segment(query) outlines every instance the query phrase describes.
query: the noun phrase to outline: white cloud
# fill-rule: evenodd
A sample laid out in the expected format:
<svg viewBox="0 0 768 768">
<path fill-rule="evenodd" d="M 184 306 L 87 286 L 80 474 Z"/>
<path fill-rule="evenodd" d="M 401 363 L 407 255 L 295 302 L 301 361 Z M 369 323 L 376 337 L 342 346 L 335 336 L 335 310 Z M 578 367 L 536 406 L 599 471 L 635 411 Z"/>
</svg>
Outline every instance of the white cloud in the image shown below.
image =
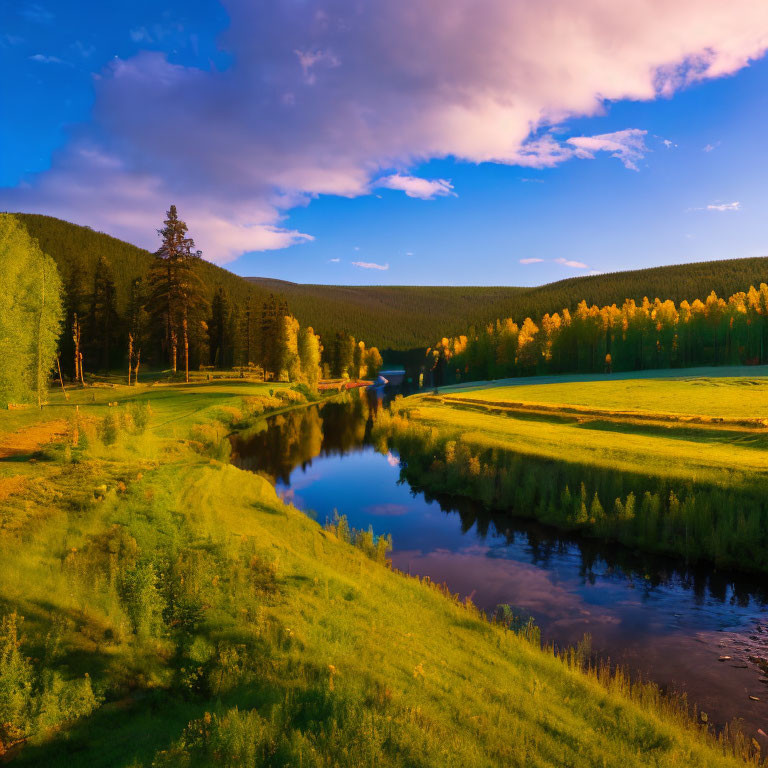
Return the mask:
<svg viewBox="0 0 768 768">
<path fill-rule="evenodd" d="M 383 265 L 371 262 L 354 261 L 352 264 L 353 266 L 364 269 L 379 270 L 385 271 L 389 269 L 389 263 Z"/>
<path fill-rule="evenodd" d="M 332 258 L 328 260 L 331 263 L 338 263 L 340 262 L 340 258 Z"/>
<path fill-rule="evenodd" d="M 47 63 L 60 64 L 65 63 L 61 59 L 55 56 L 51 56 L 42 54 L 34 54 L 29 57 L 30 60 L 41 63 Z"/>
<path fill-rule="evenodd" d="M 526 264 L 524 265 L 539 263 L 543 262 L 544 260 L 540 258 L 524 258 L 519 260 L 520 265 L 521 264 Z"/>
<path fill-rule="evenodd" d="M 719 141 L 714 144 L 708 143 L 703 149 L 704 152 L 708 153 L 713 151 L 716 147 L 720 145 Z"/>
<path fill-rule="evenodd" d="M 589 269 L 588 265 L 582 262 L 573 260 L 569 260 L 562 257 L 554 259 L 555 262 L 561 265 L 577 269 Z"/>
<path fill-rule="evenodd" d="M 439 196 L 455 196 L 452 183 L 448 180 L 442 179 L 431 180 L 417 177 L 399 174 L 395 174 L 381 178 L 376 182 L 376 186 L 403 191 L 408 197 L 426 200 L 431 200 Z"/>
<path fill-rule="evenodd" d="M 735 201 L 728 203 L 710 204 L 706 206 L 706 210 L 722 212 L 735 211 L 740 210 L 741 205 L 739 201 Z"/>
<path fill-rule="evenodd" d="M 634 128 L 593 136 L 571 137 L 566 142 L 576 148 L 575 155 L 579 157 L 593 159 L 596 152 L 610 152 L 612 157 L 619 158 L 626 168 L 637 171 L 637 162 L 642 159 L 648 150 L 644 141 L 647 131 Z"/>
<path fill-rule="evenodd" d="M 588 159 L 606 151 L 634 170 L 647 151 L 642 129 L 567 138 L 553 131 L 575 117 L 599 117 L 610 103 L 621 100 L 645 101 L 668 96 L 692 83 L 734 73 L 765 53 L 768 42 L 768 4 L 763 0 L 628 0 L 611 4 L 601 0 L 543 0 L 539 3 L 504 0 L 434 0 L 351 3 L 346 0 L 303 0 L 299 14 L 295 3 L 255 3 L 250 0 L 223 0 L 231 21 L 217 42 L 233 63 L 223 70 L 174 64 L 162 53 L 144 51 L 128 59 L 114 61 L 94 79 L 95 97 L 91 121 L 70 132 L 69 144 L 53 156 L 50 170 L 29 178 L 17 188 L 0 190 L 0 210 L 24 210 L 65 217 L 154 249 L 156 228 L 170 202 L 176 203 L 207 258 L 224 263 L 244 251 L 286 247 L 310 236 L 284 227 L 286 212 L 324 193 L 351 197 L 370 193 L 378 177 L 407 179 L 396 187 L 418 198 L 454 193 L 449 180 L 414 180 L 412 169 L 440 157 L 547 169 L 576 157 Z M 138 43 L 165 33 L 151 26 L 134 30 Z M 25 5 L 27 15 L 40 21 L 53 18 L 42 6 Z"/>
</svg>

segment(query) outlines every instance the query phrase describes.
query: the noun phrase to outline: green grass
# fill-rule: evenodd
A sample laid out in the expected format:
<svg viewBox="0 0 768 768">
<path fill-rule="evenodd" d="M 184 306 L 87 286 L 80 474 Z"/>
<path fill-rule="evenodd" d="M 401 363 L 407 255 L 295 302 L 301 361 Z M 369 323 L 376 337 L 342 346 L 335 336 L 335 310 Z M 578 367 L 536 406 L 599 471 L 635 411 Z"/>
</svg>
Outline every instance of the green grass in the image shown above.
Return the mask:
<svg viewBox="0 0 768 768">
<path fill-rule="evenodd" d="M 575 405 L 604 409 L 629 410 L 667 414 L 681 414 L 717 417 L 740 417 L 768 419 L 768 378 L 743 376 L 717 378 L 682 375 L 678 378 L 641 378 L 605 381 L 571 382 L 540 384 L 535 383 L 457 390 L 455 395 L 445 391 L 447 397 L 461 395 L 490 402 L 518 402 Z"/>
<path fill-rule="evenodd" d="M 428 491 L 470 496 L 490 507 L 509 510 L 569 530 L 620 542 L 628 546 L 749 571 L 768 572 L 768 419 L 768 386 L 760 379 L 711 377 L 642 379 L 508 384 L 446 389 L 437 394 L 414 395 L 397 405 L 410 418 L 393 417 L 378 426 L 405 459 L 408 479 Z"/>
<path fill-rule="evenodd" d="M 53 399 L 50 409 L 0 414 L 0 437 L 48 419 L 71 417 L 75 404 L 80 404 L 79 444 L 45 447 L 35 461 L 0 461 L 3 478 L 23 474 L 28 488 L 6 499 L 0 515 L 0 613 L 23 615 L 22 653 L 36 659 L 34 667 L 0 665 L 0 686 L 29 682 L 32 701 L 18 716 L 30 739 L 11 764 L 58 766 L 464 766 L 728 766 L 744 764 L 649 687 L 631 689 L 625 678 L 583 671 L 575 656 L 565 661 L 425 582 L 393 572 L 277 498 L 269 482 L 214 458 L 217 449 L 191 437 L 204 429 L 223 434 L 245 397 L 265 386 L 224 382 L 215 384 L 74 392 L 68 405 Z M 122 417 L 134 399 L 151 401 L 152 417 L 143 431 Z M 73 700 L 73 686 L 83 685 L 88 673 L 95 701 Z M 103 418 L 119 414 L 121 426 L 108 438 Z M 58 689 L 49 679 L 53 671 L 61 676 Z M 749 747 L 740 741 L 735 751 L 745 755 Z"/>
</svg>

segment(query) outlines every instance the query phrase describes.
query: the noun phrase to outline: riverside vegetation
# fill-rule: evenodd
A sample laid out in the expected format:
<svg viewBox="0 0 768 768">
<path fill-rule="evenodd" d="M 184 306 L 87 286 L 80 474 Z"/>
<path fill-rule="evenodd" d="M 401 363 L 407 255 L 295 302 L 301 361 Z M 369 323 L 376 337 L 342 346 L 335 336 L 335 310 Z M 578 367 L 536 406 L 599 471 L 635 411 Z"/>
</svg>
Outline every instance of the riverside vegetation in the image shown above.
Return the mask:
<svg viewBox="0 0 768 768">
<path fill-rule="evenodd" d="M 709 379 L 693 378 L 508 386 L 447 390 L 437 395 L 421 395 L 398 401 L 395 415 L 380 418 L 376 429 L 404 457 L 406 478 L 429 491 L 473 497 L 491 508 L 512 509 L 516 514 L 648 551 L 684 556 L 688 561 L 709 560 L 720 566 L 764 572 L 768 570 L 768 508 L 765 475 L 768 464 L 768 424 L 763 407 L 768 401 L 768 383 L 753 377 Z"/>
<path fill-rule="evenodd" d="M 350 531 L 342 518 L 324 527 L 279 500 L 268 480 L 230 465 L 227 433 L 274 409 L 304 407 L 305 394 L 280 386 L 233 381 L 73 390 L 67 403 L 54 391 L 47 409 L 10 412 L 2 421 L 0 548 L 0 742 L 18 765 L 73 766 L 413 765 L 730 766 L 757 759 L 747 738 L 716 738 L 692 722 L 684 708 L 653 689 L 601 668 L 585 668 L 583 655 L 542 649 L 529 625 L 519 626 L 504 608 L 495 622 L 431 583 L 391 571 L 386 562 L 387 539 Z"/>
</svg>

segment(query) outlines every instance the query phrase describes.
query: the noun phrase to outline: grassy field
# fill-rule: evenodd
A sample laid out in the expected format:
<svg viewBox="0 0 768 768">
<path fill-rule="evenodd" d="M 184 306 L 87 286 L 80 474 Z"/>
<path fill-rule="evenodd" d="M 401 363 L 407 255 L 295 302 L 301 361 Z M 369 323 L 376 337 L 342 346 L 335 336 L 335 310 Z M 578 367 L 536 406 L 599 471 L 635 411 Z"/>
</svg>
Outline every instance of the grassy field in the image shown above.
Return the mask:
<svg viewBox="0 0 768 768">
<path fill-rule="evenodd" d="M 747 375 L 728 376 L 729 369 L 705 369 L 690 371 L 669 371 L 667 376 L 655 378 L 634 374 L 632 378 L 620 377 L 549 377 L 544 384 L 530 379 L 520 379 L 512 384 L 470 385 L 459 388 L 445 388 L 442 392 L 447 397 L 469 397 L 494 403 L 515 402 L 578 406 L 590 408 L 699 416 L 768 419 L 768 372 L 760 368 L 755 375 L 748 375 L 755 370 L 742 369 Z"/>
<path fill-rule="evenodd" d="M 69 404 L 54 393 L 50 408 L 0 413 L 0 640 L 0 743 L 14 765 L 79 766 L 380 766 L 729 766 L 742 764 L 750 746 L 743 740 L 733 750 L 708 736 L 650 688 L 631 689 L 624 678 L 583 672 L 575 654 L 569 662 L 540 649 L 531 636 L 487 620 L 433 585 L 390 571 L 365 535 L 354 546 L 343 525 L 326 529 L 278 499 L 268 481 L 228 464 L 226 432 L 257 414 L 261 406 L 301 407 L 271 396 L 265 384 L 221 383 L 73 391 Z"/>
<path fill-rule="evenodd" d="M 634 548 L 712 561 L 719 565 L 760 572 L 768 571 L 768 435 L 768 384 L 755 377 L 700 376 L 686 377 L 576 379 L 535 384 L 531 380 L 442 389 L 439 393 L 409 397 L 398 406 L 408 418 L 395 417 L 379 428 L 393 437 L 393 446 L 406 459 L 408 480 L 430 491 L 470 496 L 493 508 L 502 508 L 564 528 L 619 541 Z"/>
</svg>

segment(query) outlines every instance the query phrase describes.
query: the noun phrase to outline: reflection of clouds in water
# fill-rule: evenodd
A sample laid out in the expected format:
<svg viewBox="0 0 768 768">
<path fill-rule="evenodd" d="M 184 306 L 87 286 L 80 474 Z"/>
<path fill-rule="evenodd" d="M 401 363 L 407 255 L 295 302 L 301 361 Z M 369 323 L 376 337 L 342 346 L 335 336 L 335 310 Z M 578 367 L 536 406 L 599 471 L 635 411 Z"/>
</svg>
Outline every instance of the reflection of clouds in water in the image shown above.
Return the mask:
<svg viewBox="0 0 768 768">
<path fill-rule="evenodd" d="M 277 490 L 279 498 L 285 503 L 291 505 L 300 510 L 304 510 L 305 506 L 304 499 L 300 496 L 296 494 L 295 489 L 291 488 L 278 488 Z"/>
<path fill-rule="evenodd" d="M 387 462 L 390 466 L 394 467 L 398 467 L 400 462 L 399 463 L 399 458 L 390 452 L 387 452 L 386 457 Z"/>
<path fill-rule="evenodd" d="M 363 510 L 366 514 L 376 516 L 401 516 L 407 514 L 409 511 L 409 507 L 403 504 L 389 503 L 382 504 L 366 506 Z"/>
<path fill-rule="evenodd" d="M 435 581 L 446 582 L 452 590 L 468 596 L 475 589 L 475 602 L 488 609 L 500 603 L 508 603 L 531 612 L 543 625 L 562 628 L 569 624 L 616 625 L 622 622 L 610 609 L 599 606 L 588 606 L 577 592 L 579 583 L 570 580 L 554 583 L 551 573 L 532 565 L 510 560 L 487 558 L 487 548 L 474 544 L 458 553 L 438 550 L 425 554 L 413 550 L 395 553 L 396 567 L 429 576 Z"/>
</svg>

